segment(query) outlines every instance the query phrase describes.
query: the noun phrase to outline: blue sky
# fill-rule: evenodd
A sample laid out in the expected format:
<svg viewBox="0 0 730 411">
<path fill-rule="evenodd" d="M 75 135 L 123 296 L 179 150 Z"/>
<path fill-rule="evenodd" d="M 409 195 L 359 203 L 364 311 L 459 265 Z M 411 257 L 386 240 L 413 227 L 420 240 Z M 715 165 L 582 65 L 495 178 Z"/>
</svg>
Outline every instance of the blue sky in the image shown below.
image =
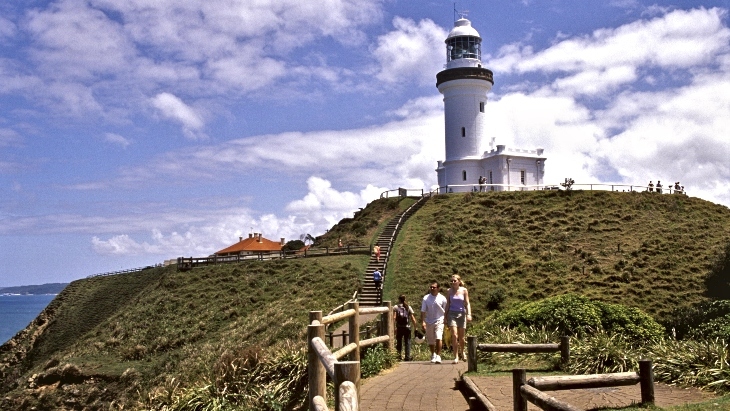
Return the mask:
<svg viewBox="0 0 730 411">
<path fill-rule="evenodd" d="M 332 0 L 313 2 L 294 0 L 58 0 L 4 1 L 0 11 L 0 286 L 69 281 L 96 273 L 153 264 L 176 256 L 205 256 L 254 231 L 273 239 L 318 235 L 389 188 L 430 188 L 436 183 L 435 162 L 444 158 L 443 106 L 434 79 L 445 63 L 445 37 L 454 22 L 454 2 L 403 0 Z M 471 0 L 457 3 L 483 37 L 483 62 L 494 72 L 495 82 L 487 108 L 490 132 L 498 144 L 546 149 L 546 183 L 557 183 L 570 176 L 578 182 L 644 184 L 650 180 L 681 181 L 691 195 L 730 206 L 730 52 L 729 1 L 680 2 L 531 0 L 490 2 Z"/>
</svg>

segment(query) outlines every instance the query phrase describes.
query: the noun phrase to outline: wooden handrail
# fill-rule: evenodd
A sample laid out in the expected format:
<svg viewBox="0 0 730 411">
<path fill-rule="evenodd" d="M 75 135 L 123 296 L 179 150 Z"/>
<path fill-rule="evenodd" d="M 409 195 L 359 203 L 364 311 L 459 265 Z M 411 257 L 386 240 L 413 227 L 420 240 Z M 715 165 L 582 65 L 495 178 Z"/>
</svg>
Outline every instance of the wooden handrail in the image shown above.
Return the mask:
<svg viewBox="0 0 730 411">
<path fill-rule="evenodd" d="M 350 309 L 341 312 L 323 317 L 321 311 L 309 311 L 309 323 L 307 335 L 308 345 L 309 411 L 319 411 L 322 403 L 326 404 L 326 378 L 328 374 L 335 384 L 335 403 L 338 410 L 357 410 L 358 404 L 357 390 L 359 386 L 360 370 L 360 348 L 379 343 L 388 343 L 388 350 L 393 348 L 394 333 L 392 303 L 388 301 L 384 307 L 377 307 L 359 308 L 359 302 L 349 302 Z M 324 340 L 324 325 L 349 317 L 350 321 L 350 343 L 333 353 L 328 348 Z M 381 329 L 386 330 L 387 335 L 361 340 L 359 338 L 360 313 L 364 312 L 382 313 L 381 322 Z M 349 354 L 351 361 L 338 361 Z"/>
<path fill-rule="evenodd" d="M 640 382 L 641 376 L 635 372 L 624 372 L 622 373 L 596 374 L 588 375 L 554 376 L 538 377 L 534 377 L 527 381 L 527 384 L 537 389 L 544 391 L 550 391 L 574 389 L 580 389 L 634 385 Z"/>
<path fill-rule="evenodd" d="M 654 395 L 652 361 L 644 359 L 639 361 L 639 372 L 630 372 L 586 375 L 568 376 L 552 376 L 532 378 L 526 382 L 526 369 L 513 369 L 513 411 L 527 411 L 527 401 L 531 402 L 546 411 L 578 411 L 579 409 L 569 404 L 556 399 L 547 395 L 542 391 L 577 389 L 586 389 L 610 387 L 640 384 L 641 392 L 641 402 L 645 404 L 654 403 Z"/>
<path fill-rule="evenodd" d="M 355 310 L 351 309 L 349 309 L 336 314 L 329 315 L 323 318 L 321 322 L 323 324 L 329 324 L 349 317 L 355 315 Z"/>
<path fill-rule="evenodd" d="M 502 352 L 525 353 L 538 353 L 561 352 L 561 361 L 563 365 L 568 365 L 570 354 L 570 340 L 568 336 L 562 336 L 560 344 L 519 344 L 515 343 L 509 344 L 477 344 L 477 336 L 467 336 L 468 372 L 474 372 L 478 371 L 477 354 L 477 350 L 488 352 Z"/>
<path fill-rule="evenodd" d="M 334 365 L 337 361 L 337 360 L 327 347 L 324 341 L 320 337 L 315 337 L 310 342 L 330 378 L 334 378 Z"/>
</svg>

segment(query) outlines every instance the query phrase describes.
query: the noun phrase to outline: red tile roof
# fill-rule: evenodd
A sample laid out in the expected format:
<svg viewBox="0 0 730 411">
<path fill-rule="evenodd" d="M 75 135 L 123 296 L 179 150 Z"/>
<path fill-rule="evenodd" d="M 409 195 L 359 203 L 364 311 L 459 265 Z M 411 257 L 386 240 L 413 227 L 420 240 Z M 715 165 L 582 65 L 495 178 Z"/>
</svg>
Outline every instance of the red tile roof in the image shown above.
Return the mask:
<svg viewBox="0 0 730 411">
<path fill-rule="evenodd" d="M 215 253 L 215 255 L 244 252 L 257 252 L 280 251 L 282 247 L 281 243 L 269 240 L 261 236 L 261 242 L 258 241 L 258 236 L 246 238 L 230 246 Z"/>
</svg>

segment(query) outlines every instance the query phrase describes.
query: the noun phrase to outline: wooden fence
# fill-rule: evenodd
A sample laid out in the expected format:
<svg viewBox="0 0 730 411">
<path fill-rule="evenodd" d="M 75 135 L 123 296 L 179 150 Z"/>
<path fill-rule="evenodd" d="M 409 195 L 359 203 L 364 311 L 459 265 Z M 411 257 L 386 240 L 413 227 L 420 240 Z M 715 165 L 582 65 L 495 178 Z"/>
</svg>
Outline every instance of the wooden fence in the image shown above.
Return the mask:
<svg viewBox="0 0 730 411">
<path fill-rule="evenodd" d="M 477 350 L 485 352 L 501 352 L 524 353 L 538 353 L 561 352 L 561 361 L 563 365 L 567 365 L 569 361 L 570 351 L 569 337 L 565 336 L 561 337 L 561 342 L 557 344 L 477 344 L 477 336 L 467 336 L 468 372 L 475 372 L 478 370 L 477 357 Z"/>
<path fill-rule="evenodd" d="M 382 307 L 372 307 L 360 308 L 358 302 L 350 302 L 348 310 L 322 317 L 322 311 L 310 311 L 309 316 L 310 323 L 307 334 L 308 352 L 309 410 L 316 411 L 327 410 L 326 403 L 326 380 L 328 375 L 334 383 L 335 406 L 337 411 L 357 411 L 359 407 L 360 375 L 360 348 L 380 343 L 386 343 L 390 351 L 394 348 L 394 335 L 393 310 L 391 302 L 384 303 Z M 349 343 L 333 353 L 325 343 L 325 325 L 334 323 L 349 318 L 349 331 L 350 339 Z M 381 319 L 382 329 L 387 330 L 388 334 L 360 341 L 360 318 L 361 314 L 382 314 Z M 347 355 L 350 361 L 338 361 Z"/>
<path fill-rule="evenodd" d="M 150 265 L 143 267 L 128 269 L 111 272 L 102 273 L 90 275 L 85 278 L 90 278 L 102 276 L 109 276 L 123 274 L 139 272 L 144 270 L 151 269 L 158 267 L 162 267 L 162 264 L 157 264 L 153 265 Z"/>
<path fill-rule="evenodd" d="M 313 248 L 302 250 L 286 251 L 261 252 L 253 254 L 226 256 L 220 256 L 214 255 L 206 257 L 177 257 L 177 270 L 184 271 L 197 267 L 220 264 L 237 263 L 249 261 L 259 261 L 277 259 L 286 259 L 325 256 L 352 254 L 370 254 L 371 250 L 370 246 L 345 246 L 347 247 L 325 248 Z"/>
<path fill-rule="evenodd" d="M 548 395 L 543 391 L 549 391 L 575 389 L 604 388 L 640 384 L 642 404 L 654 404 L 653 369 L 651 360 L 639 360 L 639 372 L 562 376 L 552 376 L 533 378 L 526 382 L 526 369 L 513 369 L 513 387 L 514 411 L 527 411 L 527 401 L 531 402 L 546 411 L 580 411 L 576 407 Z"/>
</svg>

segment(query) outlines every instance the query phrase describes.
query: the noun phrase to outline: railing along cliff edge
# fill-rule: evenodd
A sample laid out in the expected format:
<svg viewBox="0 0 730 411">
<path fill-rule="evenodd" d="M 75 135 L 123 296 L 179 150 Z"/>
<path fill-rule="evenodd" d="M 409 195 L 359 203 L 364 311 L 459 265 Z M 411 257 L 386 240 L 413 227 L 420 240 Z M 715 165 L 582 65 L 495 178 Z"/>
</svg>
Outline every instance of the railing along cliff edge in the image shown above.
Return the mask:
<svg viewBox="0 0 730 411">
<path fill-rule="evenodd" d="M 358 302 L 350 302 L 347 310 L 322 317 L 322 311 L 310 311 L 307 337 L 308 355 L 309 411 L 318 411 L 327 410 L 326 401 L 326 380 L 328 375 L 334 383 L 335 406 L 337 411 L 357 411 L 359 407 L 360 375 L 360 348 L 380 343 L 386 343 L 390 351 L 394 348 L 394 331 L 392 302 L 385 302 L 382 307 L 372 307 L 360 308 Z M 349 319 L 350 343 L 332 353 L 324 341 L 326 324 L 330 324 L 345 319 Z M 388 334 L 364 340 L 359 340 L 360 314 L 382 314 L 381 319 L 382 329 Z M 350 361 L 338 361 L 347 355 Z"/>
</svg>

